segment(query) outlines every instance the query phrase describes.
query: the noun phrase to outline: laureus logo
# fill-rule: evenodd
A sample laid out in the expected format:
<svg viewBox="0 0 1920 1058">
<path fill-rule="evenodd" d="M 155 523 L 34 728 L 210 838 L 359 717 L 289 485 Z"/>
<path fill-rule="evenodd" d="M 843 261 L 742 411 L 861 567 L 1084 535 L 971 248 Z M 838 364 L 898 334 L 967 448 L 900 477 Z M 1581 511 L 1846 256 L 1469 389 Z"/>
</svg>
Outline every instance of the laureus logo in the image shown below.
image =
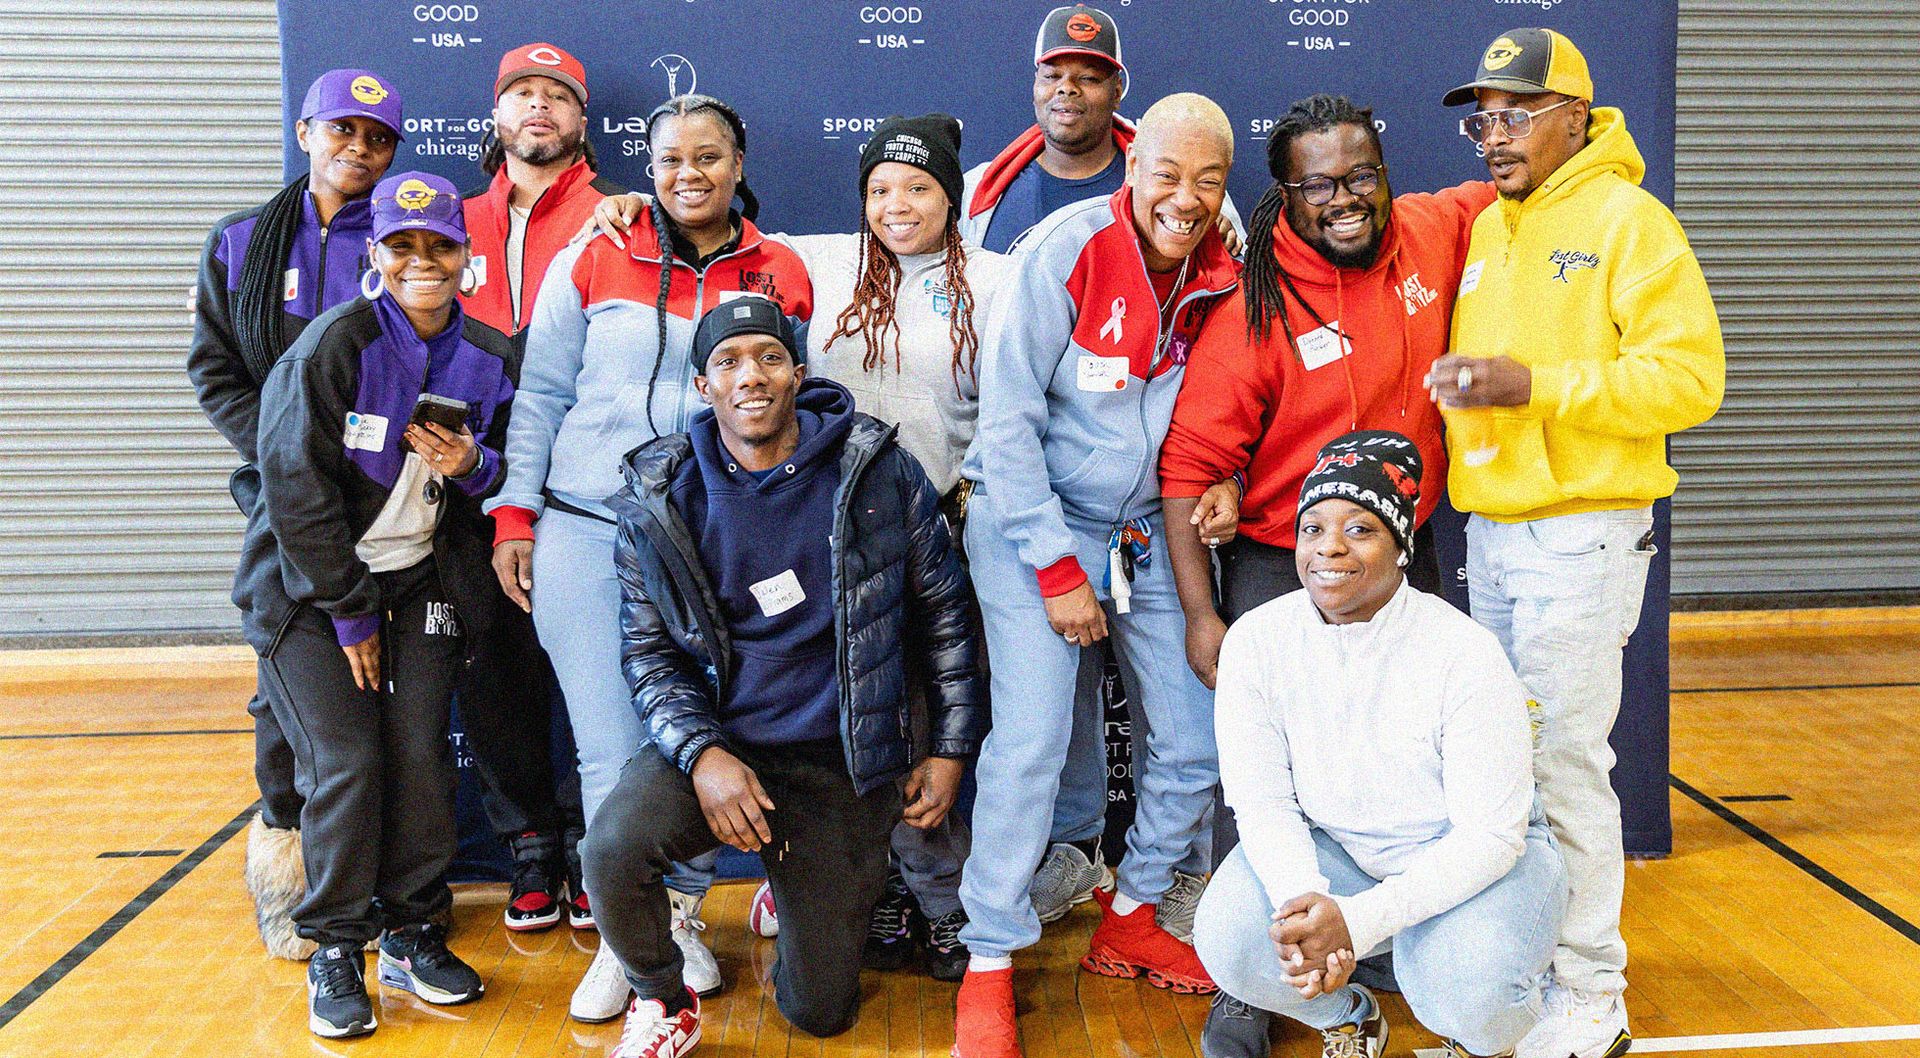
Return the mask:
<svg viewBox="0 0 1920 1058">
<path fill-rule="evenodd" d="M 657 57 L 649 66 L 660 69 L 666 74 L 668 98 L 697 92 L 697 71 L 692 62 L 682 55 L 670 53 Z M 682 88 L 680 82 L 684 74 L 687 84 Z"/>
</svg>

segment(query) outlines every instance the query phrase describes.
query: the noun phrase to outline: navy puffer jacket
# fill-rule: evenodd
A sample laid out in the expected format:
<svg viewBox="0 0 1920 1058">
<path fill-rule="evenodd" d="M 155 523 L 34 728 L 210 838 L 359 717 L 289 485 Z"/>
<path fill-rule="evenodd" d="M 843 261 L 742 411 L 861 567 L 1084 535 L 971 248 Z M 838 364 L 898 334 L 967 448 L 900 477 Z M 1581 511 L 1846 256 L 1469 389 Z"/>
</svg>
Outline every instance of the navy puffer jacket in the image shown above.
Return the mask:
<svg viewBox="0 0 1920 1058">
<path fill-rule="evenodd" d="M 986 683 L 979 669 L 971 588 L 938 507 L 938 497 L 919 464 L 894 442 L 894 428 L 858 412 L 840 457 L 840 484 L 835 496 L 832 579 L 841 740 L 856 789 L 862 795 L 903 774 L 915 764 L 909 716 L 909 680 L 925 680 L 932 756 L 963 758 L 975 754 L 988 726 Z M 628 454 L 623 469 L 628 485 L 606 502 L 619 519 L 615 562 L 622 586 L 622 664 L 637 710 L 660 751 L 685 772 L 709 745 L 727 745 L 716 704 L 727 699 L 735 666 L 728 629 L 686 520 L 670 499 L 672 484 L 681 473 L 694 473 L 692 440 L 684 433 L 655 439 Z M 823 380 L 808 380 L 807 387 L 835 386 Z"/>
</svg>

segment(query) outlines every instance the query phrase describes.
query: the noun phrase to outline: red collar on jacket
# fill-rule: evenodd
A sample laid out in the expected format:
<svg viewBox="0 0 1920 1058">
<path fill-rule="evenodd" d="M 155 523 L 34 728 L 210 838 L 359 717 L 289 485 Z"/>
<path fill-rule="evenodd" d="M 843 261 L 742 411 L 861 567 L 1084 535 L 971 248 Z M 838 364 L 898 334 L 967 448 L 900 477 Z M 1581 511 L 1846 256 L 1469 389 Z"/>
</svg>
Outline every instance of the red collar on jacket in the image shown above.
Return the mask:
<svg viewBox="0 0 1920 1058">
<path fill-rule="evenodd" d="M 562 203 L 578 189 L 590 185 L 597 175 L 583 157 L 561 173 L 536 202 L 533 208 L 535 213 L 542 214 Z M 509 227 L 508 211 L 514 186 L 508 174 L 508 166 L 503 162 L 480 201 L 499 230 L 504 231 Z M 534 218 L 530 213 L 529 222 Z"/>
<path fill-rule="evenodd" d="M 1193 267 L 1186 283 L 1174 296 L 1175 305 L 1189 293 L 1198 290 L 1217 293 L 1231 288 L 1239 278 L 1239 265 L 1227 251 L 1216 224 L 1209 224 L 1201 242 L 1192 255 Z M 1135 252 L 1139 253 L 1142 238 L 1134 226 L 1131 186 L 1124 184 L 1109 198 L 1108 207 L 1116 223 L 1132 241 Z M 1145 280 L 1144 256 L 1141 255 L 1142 271 Z"/>
<path fill-rule="evenodd" d="M 1039 157 L 1044 148 L 1044 136 L 1036 123 L 1019 135 L 989 163 L 968 206 L 968 217 L 976 216 L 995 206 L 1006 190 L 1025 168 Z M 1124 155 L 1135 137 L 1134 125 L 1115 114 L 1112 125 L 1112 135 L 1116 146 Z"/>
<path fill-rule="evenodd" d="M 636 220 L 628 240 L 630 256 L 635 260 L 658 263 L 665 257 L 661 235 L 654 226 L 653 209 L 643 209 Z M 752 221 L 742 216 L 740 220 L 741 229 L 738 247 L 726 257 L 730 257 L 756 249 L 762 241 L 762 235 Z M 676 254 L 675 263 L 692 268 L 692 263 L 682 260 Z"/>
</svg>

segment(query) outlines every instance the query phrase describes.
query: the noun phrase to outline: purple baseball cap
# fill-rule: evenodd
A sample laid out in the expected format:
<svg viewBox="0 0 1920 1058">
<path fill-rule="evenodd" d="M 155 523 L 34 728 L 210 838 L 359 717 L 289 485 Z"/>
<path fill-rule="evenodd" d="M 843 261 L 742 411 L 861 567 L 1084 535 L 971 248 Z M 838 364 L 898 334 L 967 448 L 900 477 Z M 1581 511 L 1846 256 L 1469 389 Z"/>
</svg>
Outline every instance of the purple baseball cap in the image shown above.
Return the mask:
<svg viewBox="0 0 1920 1058">
<path fill-rule="evenodd" d="M 397 231 L 420 229 L 433 231 L 463 244 L 468 241 L 461 198 L 453 184 L 443 178 L 424 172 L 412 171 L 386 177 L 375 187 L 371 200 L 373 240 L 377 242 Z"/>
<path fill-rule="evenodd" d="M 369 71 L 360 69 L 335 69 L 322 74 L 309 88 L 302 106 L 300 119 L 305 121 L 326 120 L 347 116 L 363 116 L 379 122 L 389 128 L 398 140 L 403 138 L 402 100 L 390 82 Z"/>
</svg>

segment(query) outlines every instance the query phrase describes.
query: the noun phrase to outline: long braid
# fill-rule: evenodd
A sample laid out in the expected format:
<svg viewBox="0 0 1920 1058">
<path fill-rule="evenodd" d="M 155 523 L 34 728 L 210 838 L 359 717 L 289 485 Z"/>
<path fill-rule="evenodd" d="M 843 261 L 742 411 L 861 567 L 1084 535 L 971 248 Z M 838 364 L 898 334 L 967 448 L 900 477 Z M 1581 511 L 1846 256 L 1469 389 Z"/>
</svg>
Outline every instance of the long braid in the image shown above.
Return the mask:
<svg viewBox="0 0 1920 1058">
<path fill-rule="evenodd" d="M 285 270 L 302 218 L 308 179 L 303 175 L 276 194 L 258 213 L 243 258 L 240 279 L 234 301 L 233 322 L 242 357 L 255 384 L 262 384 L 287 344 L 284 327 Z"/>
<path fill-rule="evenodd" d="M 897 257 L 872 234 L 863 214 L 860 223 L 859 246 L 863 264 L 850 301 L 837 317 L 835 330 L 823 347 L 828 350 L 840 338 L 857 336 L 864 342 L 863 370 L 871 371 L 885 362 L 885 335 L 890 329 L 893 336 L 896 374 L 900 369 L 900 334 L 896 314 L 897 290 L 901 275 Z"/>
<path fill-rule="evenodd" d="M 962 371 L 977 380 L 976 366 L 979 341 L 973 320 L 974 300 L 966 275 L 966 257 L 957 222 L 957 208 L 949 212 L 946 235 L 945 274 L 950 299 L 949 330 L 953 345 L 952 373 L 957 391 Z"/>
<path fill-rule="evenodd" d="M 660 198 L 655 196 L 650 206 L 660 259 L 658 292 L 655 305 L 659 337 L 657 353 L 649 377 L 646 398 L 646 414 L 650 431 L 658 436 L 659 432 L 652 416 L 653 395 L 663 363 L 670 353 L 668 346 L 668 302 L 672 279 L 672 267 L 675 257 L 673 246 L 671 221 Z"/>
<path fill-rule="evenodd" d="M 1272 317 L 1278 312 L 1291 340 L 1291 329 L 1285 318 L 1286 290 L 1291 291 L 1292 283 L 1276 259 L 1274 230 L 1286 214 L 1288 189 L 1284 186 L 1292 143 L 1301 136 L 1350 124 L 1364 128 L 1377 151 L 1381 144 L 1370 108 L 1357 107 L 1344 96 L 1317 94 L 1295 102 L 1271 130 L 1267 145 L 1267 163 L 1272 182 L 1259 200 L 1248 224 L 1248 243 L 1241 287 L 1250 337 L 1263 341 L 1269 332 Z"/>
</svg>

